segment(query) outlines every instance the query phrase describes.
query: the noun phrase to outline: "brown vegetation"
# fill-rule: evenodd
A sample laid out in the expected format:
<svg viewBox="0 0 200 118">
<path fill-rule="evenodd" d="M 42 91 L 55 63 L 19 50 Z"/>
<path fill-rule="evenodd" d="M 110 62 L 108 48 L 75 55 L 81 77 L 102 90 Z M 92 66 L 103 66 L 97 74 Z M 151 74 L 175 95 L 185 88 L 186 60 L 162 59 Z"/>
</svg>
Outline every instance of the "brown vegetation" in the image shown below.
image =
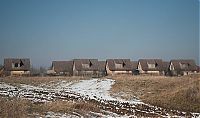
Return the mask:
<svg viewBox="0 0 200 118">
<path fill-rule="evenodd" d="M 3 118 L 26 118 L 28 113 L 29 106 L 27 101 L 25 100 L 17 99 L 5 98 L 1 98 L 0 96 L 0 116 Z"/>
<path fill-rule="evenodd" d="M 100 112 L 100 109 L 93 103 L 74 102 L 70 101 L 59 101 L 49 102 L 42 104 L 35 104 L 28 100 L 24 100 L 17 98 L 6 98 L 0 97 L 0 105 L 1 103 L 0 112 L 0 116 L 3 118 L 25 118 L 29 116 L 30 117 L 34 117 L 34 114 L 38 114 L 41 116 L 45 115 L 45 113 L 51 111 L 57 113 L 62 113 L 73 114 L 73 112 L 76 112 L 82 115 L 83 116 L 89 112 L 89 111 Z"/>
<path fill-rule="evenodd" d="M 55 82 L 60 80 L 71 81 L 76 80 L 80 80 L 89 79 L 89 77 L 65 77 L 59 76 L 61 77 L 10 77 L 0 78 L 0 82 L 3 82 L 11 84 L 23 84 L 34 85 L 38 85 L 46 83 L 53 81 L 55 81 Z"/>
<path fill-rule="evenodd" d="M 113 86 L 112 88 L 112 92 L 113 94 L 120 93 L 124 93 L 123 97 L 126 99 L 130 99 L 135 97 L 136 96 L 146 103 L 170 109 L 175 109 L 177 110 L 189 112 L 189 111 L 196 112 L 200 112 L 200 74 L 195 74 L 197 75 L 191 75 L 179 77 L 174 77 L 154 76 L 117 76 L 111 77 L 116 80 L 116 82 Z"/>
</svg>

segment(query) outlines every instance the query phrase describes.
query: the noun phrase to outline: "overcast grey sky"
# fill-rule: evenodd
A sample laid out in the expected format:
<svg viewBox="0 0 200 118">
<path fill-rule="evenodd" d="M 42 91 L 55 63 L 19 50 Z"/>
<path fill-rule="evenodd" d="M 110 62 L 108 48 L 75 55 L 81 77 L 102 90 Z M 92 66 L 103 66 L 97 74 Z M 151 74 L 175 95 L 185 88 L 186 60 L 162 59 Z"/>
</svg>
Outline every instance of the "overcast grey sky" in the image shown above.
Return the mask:
<svg viewBox="0 0 200 118">
<path fill-rule="evenodd" d="M 200 62 L 199 57 L 199 0 L 0 0 L 0 63 L 3 63 L 3 58 L 14 57 L 23 57 L 31 59 L 32 65 L 37 66 L 50 66 L 52 60 L 69 60 L 75 58 L 97 58 L 101 60 L 104 60 L 108 58 L 129 58 L 133 60 L 137 60 L 140 58 L 161 58 L 164 60 L 177 59 L 175 58 L 195 59 L 197 63 Z"/>
</svg>

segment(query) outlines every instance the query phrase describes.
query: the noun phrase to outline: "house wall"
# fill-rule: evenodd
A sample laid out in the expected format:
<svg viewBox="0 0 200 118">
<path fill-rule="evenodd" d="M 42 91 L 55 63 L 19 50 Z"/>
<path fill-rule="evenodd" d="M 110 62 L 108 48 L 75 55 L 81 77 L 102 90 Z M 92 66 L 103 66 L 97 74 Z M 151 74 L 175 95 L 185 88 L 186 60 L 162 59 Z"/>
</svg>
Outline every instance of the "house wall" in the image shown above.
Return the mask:
<svg viewBox="0 0 200 118">
<path fill-rule="evenodd" d="M 198 72 L 196 71 L 183 71 L 182 70 L 181 75 L 190 75 Z"/>
<path fill-rule="evenodd" d="M 139 61 L 138 67 L 139 73 L 142 74 L 147 74 L 160 75 L 164 75 L 164 70 L 163 72 L 157 71 L 144 71 L 141 66 L 140 62 Z"/>
<path fill-rule="evenodd" d="M 11 76 L 14 75 L 29 75 L 30 73 L 30 71 L 11 71 Z"/>
<path fill-rule="evenodd" d="M 172 70 L 170 71 L 174 70 L 174 67 L 172 63 L 170 63 L 169 70 Z"/>
<path fill-rule="evenodd" d="M 47 70 L 47 74 L 54 74 L 57 73 L 53 70 Z"/>
<path fill-rule="evenodd" d="M 106 70 L 108 75 L 122 74 L 132 74 L 132 71 L 112 71 L 109 69 L 108 62 L 106 65 Z"/>
<path fill-rule="evenodd" d="M 146 71 L 146 74 L 152 74 L 159 75 L 160 73 L 160 71 Z"/>
<path fill-rule="evenodd" d="M 138 70 L 140 74 L 146 73 L 145 72 L 144 70 L 143 72 L 141 65 L 139 61 L 138 66 Z"/>
<path fill-rule="evenodd" d="M 113 74 L 132 74 L 132 71 L 113 71 Z"/>
<path fill-rule="evenodd" d="M 95 75 L 95 72 L 93 71 L 79 71 L 79 76 L 91 76 Z"/>
<path fill-rule="evenodd" d="M 106 64 L 106 71 L 108 75 L 113 75 L 113 71 L 110 70 L 107 62 Z"/>
<path fill-rule="evenodd" d="M 73 72 L 73 76 L 98 76 L 99 75 L 98 71 L 80 71 L 74 70 Z"/>
<path fill-rule="evenodd" d="M 158 71 L 146 71 L 140 70 L 139 73 L 142 74 L 147 74 L 160 75 L 160 74 L 163 75 L 165 73 Z"/>
</svg>

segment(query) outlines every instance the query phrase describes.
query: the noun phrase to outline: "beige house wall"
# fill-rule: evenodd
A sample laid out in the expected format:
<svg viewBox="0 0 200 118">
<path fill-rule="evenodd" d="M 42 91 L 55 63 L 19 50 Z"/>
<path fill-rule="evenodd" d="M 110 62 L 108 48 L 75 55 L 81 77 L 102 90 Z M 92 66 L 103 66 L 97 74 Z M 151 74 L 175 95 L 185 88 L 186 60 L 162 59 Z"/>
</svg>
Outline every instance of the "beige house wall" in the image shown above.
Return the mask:
<svg viewBox="0 0 200 118">
<path fill-rule="evenodd" d="M 169 70 L 172 70 L 170 71 L 174 70 L 174 67 L 172 63 L 170 63 Z"/>
<path fill-rule="evenodd" d="M 132 71 L 111 71 L 108 66 L 108 62 L 106 65 L 106 70 L 108 75 L 122 74 L 132 74 Z"/>
<path fill-rule="evenodd" d="M 47 70 L 47 74 L 55 74 L 56 73 L 53 69 L 51 70 Z"/>
<path fill-rule="evenodd" d="M 106 64 L 106 70 L 108 75 L 113 75 L 113 72 L 109 69 L 108 64 L 107 62 Z"/>
<path fill-rule="evenodd" d="M 185 75 L 190 75 L 198 72 L 196 71 L 183 71 L 182 74 Z"/>
<path fill-rule="evenodd" d="M 11 71 L 11 75 L 26 75 L 30 74 L 30 71 Z"/>
<path fill-rule="evenodd" d="M 142 68 L 140 63 L 139 61 L 138 67 L 139 73 L 142 74 L 152 74 L 159 75 L 159 73 L 160 75 L 160 71 L 146 71 L 142 70 Z M 164 72 L 161 73 L 162 75 Z"/>
<path fill-rule="evenodd" d="M 113 75 L 116 74 L 132 74 L 132 71 L 113 71 Z"/>
<path fill-rule="evenodd" d="M 138 66 L 138 70 L 140 74 L 146 73 L 145 72 L 144 70 L 143 72 L 141 65 L 139 61 Z"/>
</svg>

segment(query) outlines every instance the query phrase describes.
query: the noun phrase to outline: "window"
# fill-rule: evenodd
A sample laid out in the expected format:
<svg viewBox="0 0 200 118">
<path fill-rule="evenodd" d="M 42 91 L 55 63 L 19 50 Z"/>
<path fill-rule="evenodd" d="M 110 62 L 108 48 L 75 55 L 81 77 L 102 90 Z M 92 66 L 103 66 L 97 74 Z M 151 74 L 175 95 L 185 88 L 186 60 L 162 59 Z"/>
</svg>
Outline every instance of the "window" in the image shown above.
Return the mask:
<svg viewBox="0 0 200 118">
<path fill-rule="evenodd" d="M 18 63 L 13 64 L 16 65 L 13 67 L 17 68 L 18 66 L 19 68 Z"/>
<path fill-rule="evenodd" d="M 25 64 L 21 61 L 19 62 L 12 63 L 12 68 L 19 68 L 23 66 Z"/>
<path fill-rule="evenodd" d="M 115 64 L 115 67 L 119 69 L 123 68 L 123 64 Z"/>
<path fill-rule="evenodd" d="M 82 67 L 85 68 L 89 68 L 91 66 L 88 64 L 82 64 Z"/>
<path fill-rule="evenodd" d="M 18 63 L 12 63 L 12 68 L 19 68 L 20 66 L 20 64 Z"/>
<path fill-rule="evenodd" d="M 183 69 L 184 69 L 188 67 L 190 65 L 186 63 L 179 63 L 182 70 Z"/>
<path fill-rule="evenodd" d="M 156 68 L 156 64 L 148 64 L 148 68 Z"/>
</svg>

